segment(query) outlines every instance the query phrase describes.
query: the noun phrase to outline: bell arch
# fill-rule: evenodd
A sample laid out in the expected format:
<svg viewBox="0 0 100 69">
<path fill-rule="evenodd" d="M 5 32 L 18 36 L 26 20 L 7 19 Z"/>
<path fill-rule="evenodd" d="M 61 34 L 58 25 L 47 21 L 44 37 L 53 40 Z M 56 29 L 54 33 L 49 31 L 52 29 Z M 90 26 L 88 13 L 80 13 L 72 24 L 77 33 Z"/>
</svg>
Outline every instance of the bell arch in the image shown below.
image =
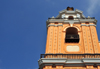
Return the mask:
<svg viewBox="0 0 100 69">
<path fill-rule="evenodd" d="M 78 29 L 74 27 L 70 27 L 66 29 L 65 36 L 65 43 L 79 43 L 79 38 Z"/>
</svg>

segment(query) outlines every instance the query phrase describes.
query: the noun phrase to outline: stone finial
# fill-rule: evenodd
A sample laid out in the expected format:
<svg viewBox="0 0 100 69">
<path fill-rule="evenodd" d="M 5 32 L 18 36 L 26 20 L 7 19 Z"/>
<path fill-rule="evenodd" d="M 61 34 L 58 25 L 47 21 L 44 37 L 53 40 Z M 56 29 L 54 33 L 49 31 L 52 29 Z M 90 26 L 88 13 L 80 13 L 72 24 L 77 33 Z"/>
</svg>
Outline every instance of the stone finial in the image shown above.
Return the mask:
<svg viewBox="0 0 100 69">
<path fill-rule="evenodd" d="M 52 18 L 55 18 L 53 15 Z"/>
<path fill-rule="evenodd" d="M 89 15 L 87 18 L 91 18 Z"/>
<path fill-rule="evenodd" d="M 67 10 L 69 11 L 73 11 L 75 9 L 73 7 L 69 7 L 68 5 Z"/>
</svg>

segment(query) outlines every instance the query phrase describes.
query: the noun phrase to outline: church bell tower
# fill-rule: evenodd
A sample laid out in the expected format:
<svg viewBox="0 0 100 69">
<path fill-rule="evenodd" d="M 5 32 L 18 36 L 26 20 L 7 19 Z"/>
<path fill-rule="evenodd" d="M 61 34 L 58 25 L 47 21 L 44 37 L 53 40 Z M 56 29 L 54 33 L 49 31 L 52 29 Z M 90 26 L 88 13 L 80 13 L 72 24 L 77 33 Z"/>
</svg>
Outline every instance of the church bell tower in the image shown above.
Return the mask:
<svg viewBox="0 0 100 69">
<path fill-rule="evenodd" d="M 60 11 L 58 16 L 56 17 L 48 18 L 47 23 L 46 21 L 47 29 L 47 38 L 45 54 L 41 54 L 41 56 L 38 62 L 39 66 L 40 69 L 100 69 L 100 47 L 97 34 L 96 29 L 97 20 L 93 17 L 85 17 L 83 14 L 83 12 L 77 9 L 75 11 L 73 7 L 67 7 L 67 9 Z"/>
</svg>

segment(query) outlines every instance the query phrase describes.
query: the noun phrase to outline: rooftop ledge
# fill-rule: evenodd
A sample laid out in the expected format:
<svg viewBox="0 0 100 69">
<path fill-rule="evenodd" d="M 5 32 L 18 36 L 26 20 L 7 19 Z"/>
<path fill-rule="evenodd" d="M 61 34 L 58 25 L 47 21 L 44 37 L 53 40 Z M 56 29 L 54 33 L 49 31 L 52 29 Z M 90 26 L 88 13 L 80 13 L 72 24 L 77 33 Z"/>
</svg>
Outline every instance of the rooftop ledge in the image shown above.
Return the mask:
<svg viewBox="0 0 100 69">
<path fill-rule="evenodd" d="M 92 65 L 94 65 L 92 66 L 97 65 L 95 66 L 100 65 L 100 58 L 86 58 L 78 59 L 74 59 L 60 58 L 41 58 L 38 62 L 40 69 L 42 69 L 44 66 L 48 65 L 46 66 L 51 65 L 51 66 L 53 65 L 57 66 L 56 65 L 71 66 L 81 66 Z"/>
<path fill-rule="evenodd" d="M 52 66 L 53 65 L 57 65 L 70 66 L 80 66 L 93 65 L 100 65 L 100 53 L 94 54 L 87 53 L 85 54 L 61 54 L 63 53 L 59 54 L 54 54 L 50 53 L 52 54 L 41 54 L 39 61 L 38 59 L 39 68 L 41 69 L 45 66 L 48 65 L 46 66 L 51 65 Z"/>
<path fill-rule="evenodd" d="M 52 19 L 48 19 L 46 22 L 48 26 L 49 23 L 56 23 L 54 22 L 63 23 L 68 23 L 72 24 L 75 23 L 79 23 L 86 22 L 93 23 L 97 24 L 97 20 L 95 19 L 75 19 L 71 20 L 69 19 L 65 19 L 59 18 L 61 19 L 56 18 L 58 19 L 54 18 L 50 18 Z"/>
<path fill-rule="evenodd" d="M 75 19 L 95 19 L 95 17 L 86 17 L 84 18 L 72 18 Z M 67 18 L 47 18 L 50 19 L 69 19 Z"/>
</svg>

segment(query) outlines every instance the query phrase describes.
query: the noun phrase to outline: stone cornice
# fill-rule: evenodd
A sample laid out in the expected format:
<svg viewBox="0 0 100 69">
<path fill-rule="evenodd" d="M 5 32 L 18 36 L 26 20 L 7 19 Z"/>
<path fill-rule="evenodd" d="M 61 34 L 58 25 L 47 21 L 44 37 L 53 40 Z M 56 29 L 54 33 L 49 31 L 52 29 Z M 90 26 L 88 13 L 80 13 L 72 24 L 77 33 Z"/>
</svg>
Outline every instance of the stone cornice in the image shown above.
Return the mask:
<svg viewBox="0 0 100 69">
<path fill-rule="evenodd" d="M 88 58 L 78 59 L 74 59 L 60 58 L 41 58 L 38 62 L 40 68 L 42 69 L 42 66 L 49 65 L 53 65 L 55 62 L 55 65 L 59 65 L 68 66 L 82 66 L 89 65 L 100 64 L 100 58 Z"/>
<path fill-rule="evenodd" d="M 48 19 L 47 22 L 47 24 L 52 23 L 58 22 L 59 23 L 85 23 L 83 22 L 95 23 L 96 25 L 97 21 L 96 19 L 77 19 L 73 20 L 61 19 Z"/>
<path fill-rule="evenodd" d="M 90 23 L 95 23 L 92 25 L 92 24 L 88 26 L 95 26 L 96 26 L 97 22 L 97 20 L 95 19 L 77 19 L 73 20 L 61 19 L 48 19 L 46 23 L 47 23 L 47 27 L 50 26 L 49 23 L 56 23 L 54 22 L 63 23 L 65 24 L 66 23 L 70 24 L 81 23 L 89 22 Z M 94 24 L 95 24 L 96 25 L 94 25 Z"/>
<path fill-rule="evenodd" d="M 54 25 L 56 24 L 50 24 L 49 26 L 48 24 L 48 28 L 50 26 L 63 26 L 63 24 Z"/>
<path fill-rule="evenodd" d="M 87 24 L 89 25 L 85 24 L 81 24 L 81 26 L 97 26 L 94 24 Z"/>
<path fill-rule="evenodd" d="M 89 22 L 92 23 L 90 22 L 97 23 L 97 20 L 95 19 L 79 19 L 81 23 L 82 22 Z"/>
</svg>

